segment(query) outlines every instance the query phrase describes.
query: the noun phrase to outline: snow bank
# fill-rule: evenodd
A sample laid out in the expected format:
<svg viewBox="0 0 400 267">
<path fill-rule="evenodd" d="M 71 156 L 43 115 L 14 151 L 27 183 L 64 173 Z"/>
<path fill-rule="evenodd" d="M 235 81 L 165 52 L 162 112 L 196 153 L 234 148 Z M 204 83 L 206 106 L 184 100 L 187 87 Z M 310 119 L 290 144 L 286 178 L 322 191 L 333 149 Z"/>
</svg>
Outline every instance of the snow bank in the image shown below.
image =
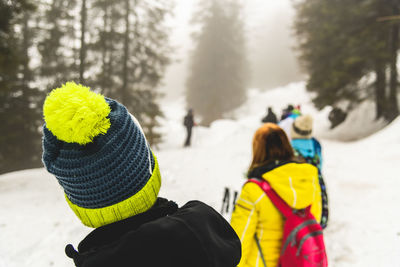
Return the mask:
<svg viewBox="0 0 400 267">
<path fill-rule="evenodd" d="M 0 243 L 0 267 L 16 267 L 29 266 L 33 267 L 56 266 L 72 266 L 71 260 L 65 256 L 63 251 L 66 244 L 70 242 L 75 244 L 88 233 L 88 228 L 82 226 L 68 206 L 64 198 L 62 189 L 58 184 L 55 178 L 43 169 L 28 170 L 10 173 L 0 176 L 0 236 L 2 241 Z"/>
<path fill-rule="evenodd" d="M 375 104 L 369 101 L 365 101 L 352 111 L 348 115 L 345 121 L 341 124 L 333 129 L 330 129 L 330 123 L 326 119 L 331 109 L 330 107 L 326 107 L 325 109 L 321 111 L 320 116 L 322 115 L 325 119 L 325 123 L 322 122 L 319 127 L 319 132 L 321 137 L 328 139 L 344 141 L 354 141 L 362 139 L 380 130 L 386 126 L 387 122 L 382 119 L 378 120 L 375 119 Z"/>
<path fill-rule="evenodd" d="M 400 117 L 398 117 L 398 118 L 384 128 L 380 131 L 360 141 L 361 144 L 368 144 L 366 143 L 374 144 L 383 149 L 399 145 L 400 143 Z"/>
</svg>

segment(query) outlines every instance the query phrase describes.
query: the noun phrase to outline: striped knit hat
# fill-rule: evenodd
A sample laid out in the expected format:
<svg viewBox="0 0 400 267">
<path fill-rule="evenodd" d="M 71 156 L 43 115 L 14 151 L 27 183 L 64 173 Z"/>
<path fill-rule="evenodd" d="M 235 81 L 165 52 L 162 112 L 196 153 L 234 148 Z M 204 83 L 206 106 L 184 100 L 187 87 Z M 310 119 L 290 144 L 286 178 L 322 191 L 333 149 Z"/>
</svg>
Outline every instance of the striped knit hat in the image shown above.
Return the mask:
<svg viewBox="0 0 400 267">
<path fill-rule="evenodd" d="M 146 211 L 155 203 L 161 184 L 161 179 L 157 161 L 146 140 L 143 132 L 138 122 L 127 110 L 124 106 L 116 101 L 93 92 L 87 87 L 69 82 L 60 88 L 54 89 L 46 98 L 43 110 L 45 123 L 43 127 L 43 162 L 47 170 L 56 176 L 57 180 L 64 190 L 66 199 L 69 205 L 85 226 L 97 227 L 118 221 Z"/>
</svg>

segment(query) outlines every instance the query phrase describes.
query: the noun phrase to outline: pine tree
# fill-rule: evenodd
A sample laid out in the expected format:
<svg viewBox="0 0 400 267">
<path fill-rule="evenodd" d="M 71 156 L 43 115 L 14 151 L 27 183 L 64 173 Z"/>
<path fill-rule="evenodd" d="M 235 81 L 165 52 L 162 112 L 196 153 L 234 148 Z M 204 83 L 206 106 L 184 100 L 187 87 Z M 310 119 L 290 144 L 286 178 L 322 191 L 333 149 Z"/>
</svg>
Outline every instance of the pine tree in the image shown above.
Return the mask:
<svg viewBox="0 0 400 267">
<path fill-rule="evenodd" d="M 163 116 L 157 102 L 160 94 L 155 90 L 160 82 L 169 61 L 170 48 L 167 43 L 168 39 L 168 30 L 163 24 L 165 19 L 172 7 L 161 0 L 153 1 L 134 0 L 131 7 L 132 21 L 125 20 L 124 45 L 124 54 L 122 74 L 122 82 L 121 92 L 123 97 L 121 100 L 138 119 L 141 123 L 148 139 L 151 144 L 155 145 L 161 141 L 161 136 L 155 129 L 158 125 L 157 117 Z"/>
<path fill-rule="evenodd" d="M 157 102 L 160 95 L 156 90 L 165 72 L 165 68 L 170 62 L 168 55 L 171 49 L 168 43 L 168 29 L 164 24 L 166 16 L 170 13 L 172 6 L 160 0 L 153 1 L 139 0 L 115 0 L 111 1 L 99 1 L 95 7 L 102 11 L 104 24 L 97 26 L 98 37 L 92 46 L 92 52 L 101 58 L 101 70 L 97 74 L 97 79 L 94 83 L 95 87 L 108 96 L 116 99 L 125 105 L 131 113 L 135 115 L 142 125 L 150 143 L 155 144 L 161 141 L 161 135 L 155 130 L 158 126 L 157 118 L 163 116 Z"/>
<path fill-rule="evenodd" d="M 194 18 L 194 22 L 201 25 L 201 31 L 193 36 L 196 46 L 191 58 L 191 64 L 190 75 L 187 81 L 187 93 L 186 100 L 188 106 L 194 109 L 196 113 L 202 117 L 202 124 L 209 125 L 213 120 L 222 118 L 223 114 L 232 110 L 244 102 L 246 94 L 247 76 L 247 63 L 245 55 L 245 45 L 244 28 L 240 12 L 240 5 L 235 1 L 219 1 L 211 0 L 206 3 Z"/>
<path fill-rule="evenodd" d="M 93 56 L 94 60 L 100 67 L 99 71 L 98 71 L 90 82 L 95 88 L 99 88 L 100 91 L 107 96 L 112 98 L 116 98 L 118 94 L 117 95 L 119 84 L 119 78 L 116 71 L 120 66 L 116 56 L 119 52 L 123 38 L 123 34 L 117 30 L 122 17 L 123 17 L 122 13 L 123 9 L 118 6 L 119 0 L 99 0 L 94 3 L 93 8 L 93 13 L 101 14 L 102 19 L 100 24 L 93 22 L 95 35 L 92 43 L 89 44 L 89 49 Z"/>
</svg>

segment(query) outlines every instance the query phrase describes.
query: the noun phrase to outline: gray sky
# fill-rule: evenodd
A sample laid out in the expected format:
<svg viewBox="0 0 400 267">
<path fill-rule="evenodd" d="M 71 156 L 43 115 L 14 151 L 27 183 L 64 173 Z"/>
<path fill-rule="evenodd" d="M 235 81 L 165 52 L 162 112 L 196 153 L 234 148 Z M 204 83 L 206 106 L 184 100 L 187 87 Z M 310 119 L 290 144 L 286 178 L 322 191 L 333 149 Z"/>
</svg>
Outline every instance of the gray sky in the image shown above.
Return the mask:
<svg viewBox="0 0 400 267">
<path fill-rule="evenodd" d="M 294 54 L 291 48 L 295 45 L 291 36 L 291 27 L 294 11 L 289 0 L 247 0 L 241 2 L 246 3 L 244 7 L 244 16 L 245 20 L 248 44 L 248 56 L 250 63 L 252 77 L 250 87 L 257 87 L 262 89 L 266 89 L 289 83 L 301 79 Z M 167 69 L 164 84 L 160 91 L 165 93 L 168 98 L 174 98 L 184 93 L 186 80 L 188 72 L 188 61 L 193 45 L 190 35 L 193 29 L 190 23 L 193 13 L 197 8 L 197 4 L 199 0 L 176 0 L 176 4 L 174 15 L 168 23 L 171 27 L 171 43 L 175 48 L 174 61 Z"/>
</svg>

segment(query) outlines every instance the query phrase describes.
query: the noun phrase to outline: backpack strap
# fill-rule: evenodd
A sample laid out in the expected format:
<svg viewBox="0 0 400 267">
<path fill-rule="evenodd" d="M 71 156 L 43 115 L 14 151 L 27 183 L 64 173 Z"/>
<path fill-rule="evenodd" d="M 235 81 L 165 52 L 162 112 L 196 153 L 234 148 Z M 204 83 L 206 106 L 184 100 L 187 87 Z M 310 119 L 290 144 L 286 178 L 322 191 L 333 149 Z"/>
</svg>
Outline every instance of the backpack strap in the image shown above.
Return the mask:
<svg viewBox="0 0 400 267">
<path fill-rule="evenodd" d="M 267 195 L 276 208 L 280 211 L 286 219 L 289 215 L 293 213 L 292 208 L 283 200 L 281 198 L 271 187 L 268 182 L 263 179 L 260 180 L 255 178 L 251 178 L 246 182 L 251 182 L 256 184 L 260 186 L 261 188 Z"/>
</svg>

